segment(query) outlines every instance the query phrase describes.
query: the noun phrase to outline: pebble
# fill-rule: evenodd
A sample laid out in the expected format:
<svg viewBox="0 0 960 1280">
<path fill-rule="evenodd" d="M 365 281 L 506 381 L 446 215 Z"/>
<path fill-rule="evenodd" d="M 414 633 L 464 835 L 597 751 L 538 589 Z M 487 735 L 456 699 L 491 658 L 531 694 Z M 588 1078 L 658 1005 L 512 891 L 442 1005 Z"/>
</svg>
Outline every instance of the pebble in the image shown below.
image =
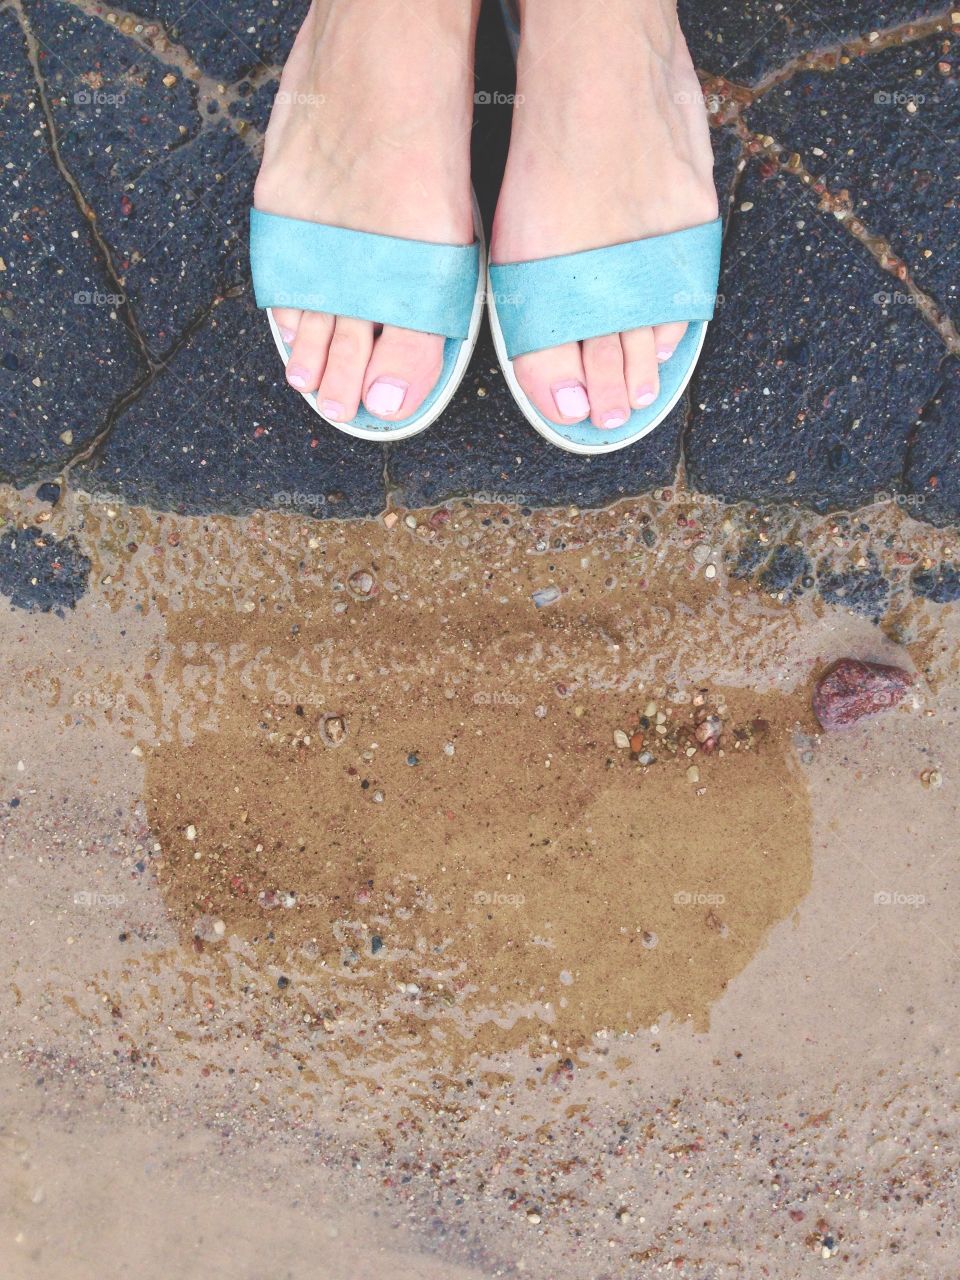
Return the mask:
<svg viewBox="0 0 960 1280">
<path fill-rule="evenodd" d="M 616 729 L 613 736 L 616 748 L 620 750 L 630 750 L 630 738 L 622 729 Z"/>
<path fill-rule="evenodd" d="M 652 932 L 644 932 L 641 939 L 644 948 L 649 949 L 654 949 L 658 944 L 658 936 Z"/>
<path fill-rule="evenodd" d="M 399 518 L 396 512 L 390 511 L 384 517 L 384 524 L 387 529 L 390 530 L 394 528 L 398 522 Z"/>
<path fill-rule="evenodd" d="M 704 574 L 707 579 L 714 579 L 717 573 L 717 569 L 716 565 L 711 563 L 707 565 L 704 571 Z"/>
<path fill-rule="evenodd" d="M 649 751 L 645 751 L 639 755 L 638 762 L 643 766 L 648 766 L 654 764 L 656 761 L 656 757 Z"/>
<path fill-rule="evenodd" d="M 345 719 L 341 716 L 333 714 L 326 714 L 320 721 L 319 729 L 321 737 L 327 746 L 338 747 L 346 740 L 347 728 Z"/>
<path fill-rule="evenodd" d="M 406 762 L 409 767 L 417 767 L 420 763 L 420 757 L 415 753 L 412 752 L 407 755 Z"/>
<path fill-rule="evenodd" d="M 184 834 L 187 840 L 192 842 L 196 839 L 197 831 L 195 825 L 191 824 L 186 827 Z"/>
<path fill-rule="evenodd" d="M 404 519 L 404 524 L 409 528 L 415 530 L 418 526 L 416 518 L 412 515 L 407 515 Z"/>
<path fill-rule="evenodd" d="M 370 600 L 377 594 L 376 580 L 370 572 L 361 570 L 354 573 L 348 580 L 348 587 L 354 597 L 361 600 Z"/>
<path fill-rule="evenodd" d="M 813 710 L 824 730 L 838 730 L 890 708 L 899 703 L 913 682 L 911 674 L 898 667 L 844 657 L 832 665 L 816 684 L 812 699 Z"/>
<path fill-rule="evenodd" d="M 554 585 L 549 587 L 541 588 L 533 592 L 531 597 L 537 609 L 546 607 L 554 603 L 560 598 L 561 594 L 560 589 Z"/>
<path fill-rule="evenodd" d="M 218 919 L 213 924 L 213 933 L 219 937 L 224 937 L 226 930 L 226 926 L 223 920 Z"/>
<path fill-rule="evenodd" d="M 696 783 L 700 781 L 700 773 L 699 768 L 695 765 L 691 765 L 687 770 L 687 778 L 692 783 Z"/>
<path fill-rule="evenodd" d="M 451 758 L 455 753 L 455 745 L 451 742 L 447 742 L 443 748 L 444 754 Z"/>
</svg>

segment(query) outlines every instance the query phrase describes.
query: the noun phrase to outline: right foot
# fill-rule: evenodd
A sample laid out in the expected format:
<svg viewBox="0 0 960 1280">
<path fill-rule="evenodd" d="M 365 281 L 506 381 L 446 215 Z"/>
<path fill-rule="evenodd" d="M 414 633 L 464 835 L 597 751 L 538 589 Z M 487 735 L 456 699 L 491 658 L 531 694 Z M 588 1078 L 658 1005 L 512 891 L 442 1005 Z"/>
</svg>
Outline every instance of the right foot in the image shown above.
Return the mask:
<svg viewBox="0 0 960 1280">
<path fill-rule="evenodd" d="M 470 244 L 474 241 L 469 152 L 473 105 L 472 59 L 478 4 L 474 1 L 418 0 L 415 7 L 397 0 L 314 0 L 286 63 L 267 131 L 262 164 L 255 186 L 254 205 L 261 211 L 365 232 L 446 244 Z M 412 417 L 436 384 L 443 364 L 444 337 L 323 313 L 273 309 L 274 318 L 290 350 L 286 380 L 298 391 L 315 393 L 323 416 L 346 423 L 356 417 L 361 402 L 372 415 L 390 422 Z"/>
<path fill-rule="evenodd" d="M 508 161 L 492 235 L 491 258 L 495 263 L 511 263 L 573 253 L 673 232 L 716 219 L 718 209 L 708 124 L 699 81 L 677 20 L 675 0 L 605 0 L 599 5 L 576 0 L 523 0 L 517 98 Z M 654 405 L 660 394 L 659 366 L 670 358 L 687 329 L 685 324 L 669 324 L 598 337 L 520 356 L 512 364 L 521 387 L 543 416 L 559 426 L 589 420 L 600 430 L 622 426 L 633 410 Z"/>
</svg>

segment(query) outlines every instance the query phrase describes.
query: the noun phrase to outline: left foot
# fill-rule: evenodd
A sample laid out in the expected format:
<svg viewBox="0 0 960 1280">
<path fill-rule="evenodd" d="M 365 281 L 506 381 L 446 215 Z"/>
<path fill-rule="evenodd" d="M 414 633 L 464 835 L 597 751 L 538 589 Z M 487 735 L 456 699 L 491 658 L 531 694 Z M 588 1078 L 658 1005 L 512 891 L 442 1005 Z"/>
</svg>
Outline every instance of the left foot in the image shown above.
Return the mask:
<svg viewBox="0 0 960 1280">
<path fill-rule="evenodd" d="M 266 135 L 263 163 L 256 183 L 254 205 L 264 212 L 378 234 L 448 244 L 470 244 L 474 238 L 469 161 L 473 82 L 470 70 L 478 0 L 418 0 L 415 7 L 398 0 L 313 0 L 285 67 Z M 362 403 L 370 414 L 390 422 L 413 417 L 436 384 L 443 364 L 444 338 L 352 317 L 276 308 L 273 316 L 291 350 L 286 372 L 288 383 L 300 392 L 315 393 L 321 413 L 332 422 L 351 422 Z"/>
<path fill-rule="evenodd" d="M 509 156 L 492 235 L 491 256 L 495 263 L 519 262 L 598 248 L 688 228 L 717 218 L 718 204 L 712 175 L 713 157 L 701 87 L 670 0 L 604 0 L 604 4 L 584 4 L 582 0 L 521 0 L 521 45 L 518 66 L 518 91 Z M 560 425 L 590 420 L 597 428 L 615 429 L 635 410 L 654 404 L 659 394 L 659 364 L 670 358 L 688 326 L 672 324 L 595 338 L 518 357 L 512 364 L 522 388 L 545 418 Z"/>
</svg>

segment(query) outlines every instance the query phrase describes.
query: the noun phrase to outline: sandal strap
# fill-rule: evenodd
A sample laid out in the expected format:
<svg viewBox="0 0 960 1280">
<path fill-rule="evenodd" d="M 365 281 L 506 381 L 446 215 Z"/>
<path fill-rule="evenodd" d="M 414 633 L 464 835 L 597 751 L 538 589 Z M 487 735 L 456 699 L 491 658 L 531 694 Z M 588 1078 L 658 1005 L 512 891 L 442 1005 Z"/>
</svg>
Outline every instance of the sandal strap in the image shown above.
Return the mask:
<svg viewBox="0 0 960 1280">
<path fill-rule="evenodd" d="M 462 340 L 468 338 L 480 271 L 479 242 L 464 246 L 440 244 L 390 237 L 270 214 L 253 209 L 250 218 L 250 255 L 256 301 L 259 308 L 290 308 L 352 317 Z"/>
<path fill-rule="evenodd" d="M 673 322 L 710 321 L 714 315 L 719 277 L 723 221 L 717 220 L 669 234 L 578 253 L 520 263 L 490 266 L 493 300 L 510 360 L 528 353 L 604 335 Z"/>
</svg>

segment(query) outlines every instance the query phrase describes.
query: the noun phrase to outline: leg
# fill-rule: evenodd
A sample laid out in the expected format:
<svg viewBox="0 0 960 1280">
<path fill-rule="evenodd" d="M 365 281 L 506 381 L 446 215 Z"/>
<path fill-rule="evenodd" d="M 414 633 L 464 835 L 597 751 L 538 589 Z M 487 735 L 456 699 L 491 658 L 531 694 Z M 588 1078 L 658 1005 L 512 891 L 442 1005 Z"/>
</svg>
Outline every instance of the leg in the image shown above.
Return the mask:
<svg viewBox="0 0 960 1280">
<path fill-rule="evenodd" d="M 448 243 L 470 243 L 474 238 L 469 151 L 473 106 L 473 50 L 480 0 L 418 0 L 415 6 L 396 0 L 314 0 L 285 66 L 267 132 L 254 203 L 263 211 L 392 236 Z M 413 415 L 433 388 L 442 367 L 443 338 L 351 318 L 280 310 L 275 319 L 292 349 L 286 377 L 297 390 L 317 392 L 323 414 L 336 421 L 351 421 L 361 402 L 376 417 L 396 421 Z"/>
<path fill-rule="evenodd" d="M 599 5 L 577 0 L 521 0 L 521 46 L 518 67 L 518 96 L 507 168 L 496 217 L 491 249 L 494 262 L 521 261 L 580 251 L 669 232 L 712 220 L 718 209 L 712 174 L 713 158 L 702 91 L 678 22 L 675 0 L 606 0 Z M 621 426 L 633 409 L 653 404 L 659 393 L 659 364 L 669 359 L 687 328 L 676 324 L 611 335 L 523 356 L 514 363 L 521 386 L 543 415 L 558 424 L 587 420 L 602 428 Z"/>
</svg>

